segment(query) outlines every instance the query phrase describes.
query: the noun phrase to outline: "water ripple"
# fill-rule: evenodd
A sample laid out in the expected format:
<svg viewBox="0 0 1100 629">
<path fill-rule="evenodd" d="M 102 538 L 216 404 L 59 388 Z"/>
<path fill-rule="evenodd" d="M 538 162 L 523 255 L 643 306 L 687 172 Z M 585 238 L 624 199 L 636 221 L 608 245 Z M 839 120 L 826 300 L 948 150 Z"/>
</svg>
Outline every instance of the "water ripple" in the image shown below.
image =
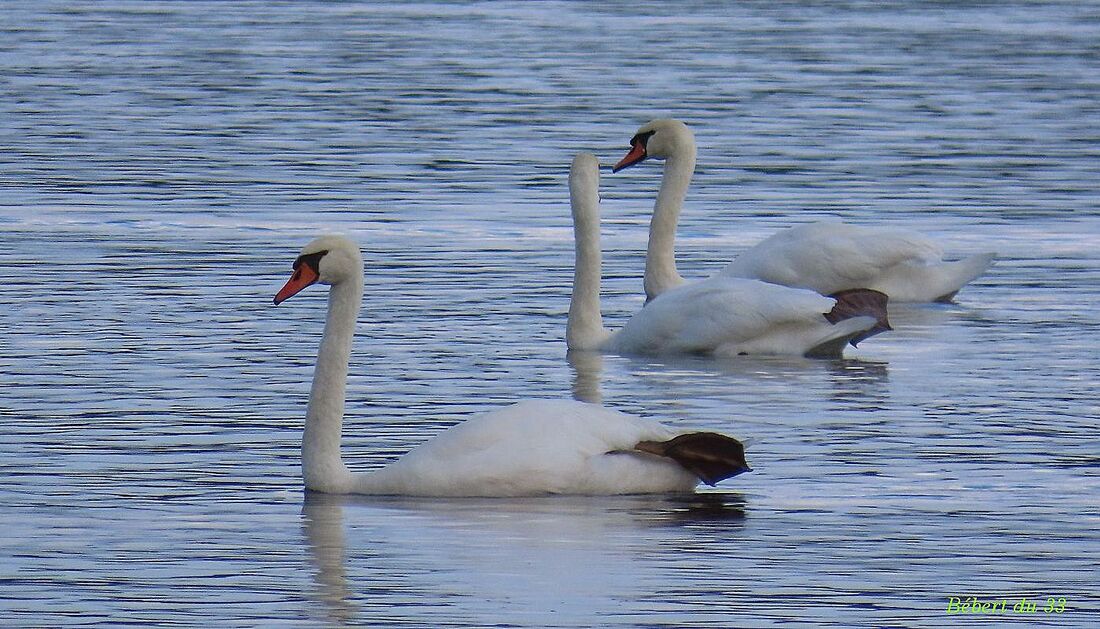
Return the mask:
<svg viewBox="0 0 1100 629">
<path fill-rule="evenodd" d="M 1100 289 L 1098 190 L 1100 15 L 1090 3 L 691 3 L 387 4 L 227 2 L 49 2 L 8 6 L 0 19 L 0 139 L 0 266 L 1 472 L 8 481 L 0 491 L 0 614 L 10 626 L 153 624 L 467 626 L 773 626 L 805 619 L 818 626 L 943 626 L 948 597 L 1067 599 L 1066 613 L 1028 616 L 1038 625 L 1085 626 L 1100 610 L 1095 588 L 1100 473 L 1094 448 Z M 898 305 L 890 312 L 896 331 L 865 343 L 845 361 L 660 359 L 567 355 L 562 337 L 574 259 L 565 178 L 572 153 L 594 150 L 606 166 L 620 157 L 637 125 L 660 114 L 682 117 L 695 127 L 701 154 L 676 244 L 682 273 L 701 278 L 776 229 L 829 215 L 859 223 L 912 226 L 943 241 L 953 257 L 995 248 L 1000 261 L 949 305 Z M 275 309 L 270 303 L 300 246 L 323 229 L 345 231 L 362 244 L 370 278 L 350 378 L 345 444 L 350 466 L 373 469 L 476 412 L 527 397 L 579 397 L 686 427 L 727 431 L 745 439 L 754 472 L 694 497 L 443 501 L 336 499 L 302 495 L 298 463 L 302 417 L 323 317 L 320 289 Z M 659 165 L 648 163 L 603 179 L 606 321 L 616 327 L 641 305 L 640 270 Z"/>
</svg>

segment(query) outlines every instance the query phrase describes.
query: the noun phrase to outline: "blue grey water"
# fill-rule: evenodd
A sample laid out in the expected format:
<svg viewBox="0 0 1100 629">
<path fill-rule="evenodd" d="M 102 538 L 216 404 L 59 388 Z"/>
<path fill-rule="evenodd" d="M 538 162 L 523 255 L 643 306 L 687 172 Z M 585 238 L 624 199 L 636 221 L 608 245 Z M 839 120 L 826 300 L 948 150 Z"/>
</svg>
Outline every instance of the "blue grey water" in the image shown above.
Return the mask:
<svg viewBox="0 0 1100 629">
<path fill-rule="evenodd" d="M 0 624 L 8 626 L 755 626 L 939 626 L 972 620 L 1089 627 L 1100 615 L 1100 404 L 1100 5 L 1075 0 L 987 2 L 499 3 L 151 2 L 7 2 L 0 14 L 0 323 Z M 914 228 L 942 241 L 952 257 L 995 250 L 1000 261 L 949 304 L 893 306 L 894 332 L 866 341 L 843 361 L 567 358 L 563 338 L 572 272 L 572 236 L 565 177 L 572 154 L 586 149 L 611 165 L 641 122 L 660 116 L 679 116 L 694 127 L 701 153 L 676 244 L 683 275 L 701 278 L 774 230 L 821 217 Z M 362 243 L 369 277 L 350 378 L 344 450 L 354 468 L 376 467 L 474 413 L 527 397 L 583 398 L 680 426 L 719 430 L 746 439 L 752 471 L 691 498 L 649 497 L 458 500 L 336 499 L 304 496 L 298 464 L 302 418 L 323 316 L 324 290 L 313 289 L 277 308 L 270 303 L 302 244 L 328 229 L 345 232 Z M 616 326 L 640 306 L 646 225 L 659 178 L 659 162 L 603 176 L 606 321 Z M 993 618 L 947 616 L 950 597 L 1009 600 L 1009 612 Z M 1039 603 L 1034 615 L 1010 611 L 1023 598 Z M 1065 598 L 1062 613 L 1043 611 L 1048 599 Z"/>
</svg>

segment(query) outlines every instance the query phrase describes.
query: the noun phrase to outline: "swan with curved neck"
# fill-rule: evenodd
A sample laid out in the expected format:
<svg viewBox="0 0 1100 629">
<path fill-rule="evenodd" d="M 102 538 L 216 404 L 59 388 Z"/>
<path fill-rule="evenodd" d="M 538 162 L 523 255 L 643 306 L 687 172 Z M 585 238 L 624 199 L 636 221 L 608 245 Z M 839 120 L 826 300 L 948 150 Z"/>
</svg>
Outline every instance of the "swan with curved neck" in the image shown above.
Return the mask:
<svg viewBox="0 0 1100 629">
<path fill-rule="evenodd" d="M 764 283 L 754 279 L 717 277 L 668 289 L 629 319 L 622 329 L 610 333 L 604 326 L 599 306 L 599 279 L 601 275 L 601 252 L 599 248 L 599 165 L 594 155 L 583 153 L 574 157 L 569 182 L 576 253 L 573 289 L 564 336 L 570 350 L 592 350 L 631 354 L 708 354 L 727 356 L 746 354 L 767 354 L 839 356 L 847 342 L 855 343 L 890 327 L 886 317 L 886 298 L 872 291 L 858 291 L 836 298 L 820 296 L 813 291 Z"/>
<path fill-rule="evenodd" d="M 740 441 L 710 432 L 678 433 L 658 423 L 594 405 L 574 401 L 529 400 L 469 419 L 447 430 L 385 466 L 371 472 L 352 472 L 341 458 L 341 435 L 346 396 L 346 385 L 354 330 L 363 292 L 363 264 L 356 244 L 341 236 L 322 236 L 305 247 L 294 263 L 292 276 L 273 299 L 277 305 L 315 283 L 330 285 L 328 309 L 308 403 L 302 443 L 302 469 L 305 488 L 319 492 L 435 496 L 508 496 L 550 494 L 611 494 L 689 492 L 701 481 L 711 484 L 749 470 Z"/>
<path fill-rule="evenodd" d="M 798 288 L 805 288 L 827 295 L 850 289 L 866 288 L 884 292 L 892 301 L 950 301 L 962 287 L 982 274 L 993 262 L 995 254 L 987 253 L 952 262 L 943 262 L 943 250 L 932 240 L 914 231 L 849 225 L 838 221 L 828 220 L 786 229 L 762 241 L 739 256 L 717 275 L 728 277 L 751 278 Z M 693 133 L 683 122 L 672 119 L 658 119 L 643 125 L 632 138 L 630 152 L 612 168 L 616 172 L 652 157 L 665 160 L 664 172 L 651 221 L 644 285 L 649 300 L 684 282 L 676 270 L 674 248 L 675 231 L 695 166 L 696 147 Z"/>
<path fill-rule="evenodd" d="M 566 332 L 567 346 L 573 350 L 597 350 L 628 354 L 709 354 L 721 356 L 764 354 L 839 356 L 846 345 L 887 329 L 885 297 L 872 291 L 855 291 L 833 298 L 808 291 L 742 278 L 716 278 L 684 284 L 668 290 L 650 302 L 615 333 L 604 328 L 600 308 L 601 251 L 599 229 L 598 162 L 593 155 L 581 153 L 573 161 L 569 180 L 576 249 L 575 273 Z"/>
</svg>

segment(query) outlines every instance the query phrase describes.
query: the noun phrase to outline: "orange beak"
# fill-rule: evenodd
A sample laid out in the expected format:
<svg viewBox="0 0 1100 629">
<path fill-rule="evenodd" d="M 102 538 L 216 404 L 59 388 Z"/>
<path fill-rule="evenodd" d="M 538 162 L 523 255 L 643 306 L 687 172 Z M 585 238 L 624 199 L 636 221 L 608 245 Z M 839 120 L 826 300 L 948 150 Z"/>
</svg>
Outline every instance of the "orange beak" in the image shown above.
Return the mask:
<svg viewBox="0 0 1100 629">
<path fill-rule="evenodd" d="M 630 151 L 612 168 L 612 172 L 614 173 L 645 160 L 647 157 L 645 142 L 635 140 L 632 144 Z"/>
<path fill-rule="evenodd" d="M 298 264 L 292 276 L 274 298 L 274 304 L 277 305 L 309 286 L 317 282 L 320 276 L 307 264 Z"/>
</svg>

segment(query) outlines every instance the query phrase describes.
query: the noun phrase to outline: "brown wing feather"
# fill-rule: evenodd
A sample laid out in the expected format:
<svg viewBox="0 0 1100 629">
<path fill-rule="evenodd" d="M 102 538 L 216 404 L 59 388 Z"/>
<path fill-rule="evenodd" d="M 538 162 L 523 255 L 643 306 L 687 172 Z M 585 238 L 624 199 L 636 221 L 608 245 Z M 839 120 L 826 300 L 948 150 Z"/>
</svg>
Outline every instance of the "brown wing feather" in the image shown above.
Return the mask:
<svg viewBox="0 0 1100 629">
<path fill-rule="evenodd" d="M 720 481 L 751 470 L 746 462 L 743 444 L 735 439 L 721 434 L 706 432 L 700 432 L 681 435 L 666 441 L 642 441 L 635 446 L 635 450 L 669 458 L 697 476 L 708 485 L 713 485 Z"/>
<path fill-rule="evenodd" d="M 824 315 L 831 324 L 858 316 L 870 316 L 877 320 L 875 326 L 851 339 L 852 346 L 856 346 L 860 341 L 875 335 L 892 329 L 888 320 L 887 309 L 888 296 L 884 293 L 870 289 L 849 289 L 830 295 L 837 302 L 832 310 Z"/>
</svg>

